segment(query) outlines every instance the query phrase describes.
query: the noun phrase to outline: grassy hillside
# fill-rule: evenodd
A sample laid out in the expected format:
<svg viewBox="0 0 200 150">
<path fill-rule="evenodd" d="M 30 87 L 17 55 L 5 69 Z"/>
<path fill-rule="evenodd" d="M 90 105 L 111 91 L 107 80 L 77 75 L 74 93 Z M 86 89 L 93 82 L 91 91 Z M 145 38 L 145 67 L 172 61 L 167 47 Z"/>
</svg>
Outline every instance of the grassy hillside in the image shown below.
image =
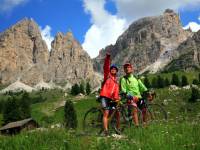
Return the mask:
<svg viewBox="0 0 200 150">
<path fill-rule="evenodd" d="M 95 100 L 95 95 L 83 97 L 73 97 L 69 95 L 64 98 L 64 92 L 58 90 L 46 91 L 38 93 L 31 93 L 32 98 L 40 94 L 46 100 L 39 103 L 34 103 L 31 107 L 32 111 L 31 113 L 33 118 L 39 123 L 41 127 L 45 127 L 44 131 L 25 132 L 25 131 L 18 135 L 14 136 L 6 136 L 0 135 L 0 149 L 21 149 L 27 150 L 35 148 L 36 149 L 73 149 L 82 150 L 93 149 L 106 150 L 115 149 L 120 150 L 124 149 L 137 150 L 141 149 L 142 150 L 175 150 L 179 149 L 184 150 L 196 150 L 200 149 L 200 102 L 192 103 L 187 102 L 191 95 L 191 90 L 180 89 L 172 91 L 167 88 L 156 90 L 157 96 L 154 102 L 163 105 L 168 114 L 168 122 L 159 124 L 151 124 L 144 128 L 130 128 L 125 131 L 120 139 L 117 137 L 104 137 L 92 135 L 88 136 L 83 134 L 82 129 L 82 124 L 84 113 L 93 106 L 99 105 Z M 63 123 L 64 113 L 64 109 L 61 105 L 64 101 L 69 99 L 72 100 L 74 104 L 77 113 L 78 127 L 76 131 L 68 131 L 63 128 L 58 128 L 50 129 L 51 125 L 58 123 Z M 188 77 L 192 80 L 193 77 L 197 77 L 198 73 L 194 75 L 188 73 Z M 170 76 L 170 74 L 163 74 L 166 76 Z M 177 73 L 181 76 L 181 72 Z M 0 113 L 0 120 L 2 118 Z"/>
<path fill-rule="evenodd" d="M 118 150 L 137 150 L 141 149 L 148 150 L 175 150 L 179 149 L 184 150 L 199 150 L 200 146 L 199 140 L 200 130 L 199 122 L 192 123 L 186 122 L 178 123 L 174 123 L 168 122 L 167 124 L 163 124 L 151 125 L 146 128 L 131 128 L 126 130 L 122 138 L 107 137 L 93 136 L 86 136 L 79 134 L 75 132 L 70 132 L 63 129 L 49 129 L 45 131 L 25 132 L 20 134 L 13 137 L 8 137 L 0 136 L 0 149 L 16 149 L 25 150 L 37 149 L 68 149 L 85 150 L 89 149 L 96 150 L 96 149 L 103 150 L 117 149 Z"/>
<path fill-rule="evenodd" d="M 174 72 L 163 73 L 155 74 L 148 74 L 147 76 L 150 80 L 151 82 L 154 76 L 155 77 L 159 75 L 163 78 L 168 78 L 171 82 L 172 74 L 174 73 L 178 75 L 180 81 L 181 79 L 181 78 L 184 74 L 187 78 L 190 85 L 194 79 L 199 79 L 199 74 L 200 72 L 198 71 L 190 71 L 186 72 L 180 71 L 176 71 Z"/>
</svg>

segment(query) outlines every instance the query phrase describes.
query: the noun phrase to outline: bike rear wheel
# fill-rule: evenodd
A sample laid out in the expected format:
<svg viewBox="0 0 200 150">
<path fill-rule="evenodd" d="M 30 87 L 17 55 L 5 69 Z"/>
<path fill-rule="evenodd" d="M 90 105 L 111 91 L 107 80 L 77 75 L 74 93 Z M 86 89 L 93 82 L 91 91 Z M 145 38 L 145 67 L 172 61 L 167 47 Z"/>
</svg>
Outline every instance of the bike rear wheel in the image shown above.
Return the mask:
<svg viewBox="0 0 200 150">
<path fill-rule="evenodd" d="M 163 122 L 167 120 L 167 113 L 161 105 L 157 104 L 149 104 L 147 108 L 147 112 L 150 114 L 149 117 L 149 121 L 154 122 L 156 122 L 160 123 L 158 122 Z"/>
<path fill-rule="evenodd" d="M 94 108 L 89 109 L 85 114 L 83 122 L 83 131 L 87 134 L 93 134 L 97 135 L 100 134 L 101 130 L 102 132 L 102 121 L 103 115 L 101 109 L 96 107 L 92 107 Z"/>
</svg>

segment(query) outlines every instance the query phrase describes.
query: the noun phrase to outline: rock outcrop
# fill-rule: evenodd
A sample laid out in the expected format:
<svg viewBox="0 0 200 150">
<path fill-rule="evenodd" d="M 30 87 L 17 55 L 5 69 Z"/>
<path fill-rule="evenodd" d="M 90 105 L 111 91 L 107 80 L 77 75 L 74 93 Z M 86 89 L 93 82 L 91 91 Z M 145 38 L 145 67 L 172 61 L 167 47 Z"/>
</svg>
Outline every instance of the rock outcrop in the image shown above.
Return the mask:
<svg viewBox="0 0 200 150">
<path fill-rule="evenodd" d="M 194 35 L 186 40 L 186 41 L 181 44 L 180 45 L 175 52 L 174 51 L 173 60 L 162 70 L 166 71 L 170 71 L 181 70 L 185 71 L 192 70 L 200 70 L 200 29 L 198 32 L 194 33 Z"/>
<path fill-rule="evenodd" d="M 112 62 L 120 66 L 127 62 L 133 63 L 136 73 L 154 72 L 166 70 L 175 70 L 180 69 L 185 70 L 193 68 L 200 69 L 200 31 L 194 34 L 188 30 L 183 30 L 178 14 L 168 9 L 162 15 L 158 16 L 142 18 L 131 24 L 127 30 L 119 37 L 115 45 L 108 45 L 105 49 L 101 50 L 98 57 L 94 59 L 94 66 L 88 54 L 84 51 L 80 44 L 73 36 L 72 32 L 68 32 L 65 34 L 58 32 L 53 41 L 51 51 L 49 52 L 46 44 L 41 35 L 38 25 L 31 19 L 24 19 L 4 32 L 0 33 L 0 84 L 11 84 L 16 81 L 20 81 L 33 87 L 42 81 L 43 83 L 60 84 L 69 89 L 72 84 L 86 80 L 90 82 L 93 87 L 98 87 L 100 84 L 100 78 L 102 77 L 93 70 L 102 72 L 103 59 L 107 52 L 111 53 Z"/>
<path fill-rule="evenodd" d="M 42 39 L 38 25 L 32 20 L 30 20 L 25 18 L 9 29 L 4 32 L 0 34 L 0 82 L 3 84 L 7 84 L 12 83 L 19 79 L 20 80 L 24 83 L 31 85 L 43 78 L 43 74 L 45 71 L 48 64 L 49 53 L 46 44 Z"/>
<path fill-rule="evenodd" d="M 58 83 L 65 81 L 70 83 L 73 84 L 77 82 L 81 82 L 81 80 L 89 80 L 92 84 L 93 85 L 97 86 L 99 83 L 96 76 L 94 71 L 93 68 L 92 62 L 88 54 L 84 51 L 79 42 L 75 39 L 74 38 L 72 32 L 68 32 L 65 36 L 64 34 L 59 32 L 52 43 L 52 49 L 50 55 L 47 78 L 50 79 L 55 82 Z"/>
<path fill-rule="evenodd" d="M 68 87 L 73 84 L 81 81 L 82 80 L 89 80 L 92 86 L 96 86 L 101 83 L 99 83 L 99 79 L 93 69 L 93 65 L 91 60 L 87 53 L 84 51 L 78 41 L 77 42 L 70 31 L 65 35 L 59 32 L 52 43 L 52 49 L 50 53 L 45 42 L 42 38 L 40 30 L 37 24 L 31 19 L 27 19 L 25 18 L 4 32 L 0 33 L 0 84 L 11 84 L 18 80 L 28 85 L 33 86 L 40 82 L 40 81 L 49 82 L 61 83 L 66 82 Z"/>
<path fill-rule="evenodd" d="M 167 9 L 164 14 L 159 16 L 142 18 L 135 22 L 131 24 L 127 30 L 119 37 L 115 45 L 111 45 L 100 51 L 99 55 L 94 61 L 95 63 L 94 68 L 97 70 L 101 69 L 100 64 L 102 64 L 102 59 L 107 52 L 111 53 L 113 63 L 118 64 L 119 66 L 127 62 L 131 62 L 135 66 L 135 71 L 139 73 L 150 72 L 155 72 L 159 71 L 171 61 L 173 52 L 177 47 L 189 37 L 190 37 L 192 33 L 188 31 L 183 30 L 178 14 L 177 14 L 171 10 Z"/>
<path fill-rule="evenodd" d="M 13 83 L 4 89 L 0 91 L 0 93 L 5 93 L 10 91 L 13 92 L 18 92 L 22 91 L 31 92 L 35 90 L 36 90 L 36 89 L 29 86 L 19 81 L 17 81 Z"/>
</svg>

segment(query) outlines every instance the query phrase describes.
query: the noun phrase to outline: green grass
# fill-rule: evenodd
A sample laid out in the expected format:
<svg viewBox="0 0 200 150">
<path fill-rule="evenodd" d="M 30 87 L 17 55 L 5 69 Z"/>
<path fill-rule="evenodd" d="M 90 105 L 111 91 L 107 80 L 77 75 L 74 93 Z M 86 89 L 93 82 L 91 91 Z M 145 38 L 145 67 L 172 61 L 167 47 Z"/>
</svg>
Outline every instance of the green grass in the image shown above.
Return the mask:
<svg viewBox="0 0 200 150">
<path fill-rule="evenodd" d="M 131 128 L 126 130 L 123 134 L 124 138 L 120 139 L 109 137 L 107 138 L 93 135 L 87 136 L 82 134 L 82 123 L 85 112 L 91 107 L 99 105 L 95 100 L 95 96 L 93 95 L 84 97 L 83 99 L 79 99 L 69 96 L 65 98 L 65 100 L 70 99 L 73 101 L 77 114 L 78 123 L 78 127 L 76 131 L 68 131 L 62 128 L 58 129 L 49 129 L 50 125 L 57 123 L 63 123 L 64 111 L 63 106 L 55 111 L 52 110 L 56 104 L 63 100 L 63 93 L 57 93 L 52 91 L 45 95 L 50 97 L 45 102 L 33 104 L 32 107 L 32 117 L 43 127 L 47 127 L 47 131 L 28 132 L 24 131 L 24 132 L 15 136 L 0 136 L 0 149 L 4 149 L 9 150 L 14 149 L 27 150 L 35 148 L 36 149 L 72 149 L 79 150 L 91 149 L 106 150 L 115 149 L 120 150 L 124 149 L 137 150 L 176 150 L 180 149 L 187 150 L 196 150 L 200 149 L 200 102 L 193 103 L 189 103 L 188 100 L 191 94 L 191 90 L 183 90 L 171 91 L 166 88 L 162 89 L 156 89 L 157 96 L 154 102 L 162 105 L 165 100 L 168 103 L 163 106 L 168 113 L 169 121 L 163 124 L 152 124 L 144 128 Z M 52 93 L 56 94 L 52 99 Z"/>
<path fill-rule="evenodd" d="M 80 129 L 82 128 L 81 123 L 82 123 L 83 115 L 86 111 L 88 109 L 93 106 L 97 105 L 97 103 L 94 96 L 87 96 L 83 99 L 79 100 L 77 100 L 76 99 L 69 96 L 65 98 L 58 98 L 57 100 L 51 101 L 46 101 L 42 103 L 33 104 L 32 107 L 32 117 L 42 126 L 48 127 L 50 124 L 54 124 L 59 123 L 63 124 L 64 108 L 65 107 L 61 107 L 56 110 L 56 111 L 51 111 L 54 110 L 56 109 L 54 109 L 57 104 L 64 100 L 72 100 L 74 104 L 75 108 L 77 112 L 78 125 L 78 129 Z"/>
<path fill-rule="evenodd" d="M 151 82 L 153 78 L 153 77 L 157 77 L 159 75 L 163 78 L 168 78 L 169 80 L 170 81 L 171 81 L 172 75 L 174 73 L 178 75 L 180 81 L 183 74 L 184 75 L 187 77 L 189 84 L 191 84 L 194 79 L 197 79 L 198 81 L 199 76 L 198 78 L 199 72 L 197 71 L 192 71 L 188 72 L 180 71 L 176 71 L 174 72 L 164 73 L 154 74 L 147 74 L 147 76 Z"/>
<path fill-rule="evenodd" d="M 46 127 L 53 123 L 60 122 L 60 119 L 55 118 L 55 116 L 59 116 L 59 115 L 55 115 L 54 117 L 55 112 L 53 112 L 54 108 L 56 108 L 59 103 L 64 100 L 64 92 L 58 89 L 54 89 L 54 90 L 35 91 L 31 93 L 29 93 L 29 97 L 32 99 L 36 98 L 38 100 L 34 101 L 35 104 L 32 104 L 31 107 L 31 116 L 38 122 L 40 126 L 44 126 Z M 9 96 L 1 94 L 0 96 L 0 100 L 4 100 L 6 101 Z M 2 118 L 0 113 L 0 127 L 2 123 Z M 22 96 L 21 94 L 17 97 L 21 97 Z M 57 114 L 57 112 L 55 113 Z M 43 99 L 40 99 L 41 98 Z"/>
<path fill-rule="evenodd" d="M 0 114 L 0 124 L 4 123 L 3 122 L 3 116 L 4 115 Z"/>
<path fill-rule="evenodd" d="M 53 90 L 48 90 L 34 91 L 30 93 L 29 92 L 29 97 L 32 98 L 33 98 L 37 97 L 41 95 L 41 97 L 49 101 L 56 101 L 58 98 L 63 96 L 64 94 L 64 92 L 62 90 L 58 89 L 51 89 Z M 0 94 L 0 101 L 3 100 L 7 100 L 10 96 L 6 94 Z M 20 94 L 16 93 L 15 95 L 19 95 L 20 98 L 22 95 L 23 94 Z"/>
<path fill-rule="evenodd" d="M 200 147 L 200 129 L 199 122 L 192 124 L 188 122 L 178 123 L 174 123 L 170 122 L 166 124 L 151 125 L 145 128 L 131 128 L 126 130 L 124 136 L 120 139 L 115 138 L 111 137 L 105 138 L 107 137 L 91 136 L 85 136 L 78 134 L 74 132 L 70 132 L 63 129 L 48 129 L 47 131 L 27 132 L 22 133 L 13 137 L 0 136 L 0 149 L 10 150 L 15 149 L 25 150 L 37 149 L 71 149 L 82 150 L 91 149 L 108 150 L 113 149 L 122 150 L 126 149 L 127 150 L 137 150 L 141 149 L 148 150 L 175 150 L 179 149 L 184 150 L 190 149 L 191 150 L 198 150 Z"/>
</svg>

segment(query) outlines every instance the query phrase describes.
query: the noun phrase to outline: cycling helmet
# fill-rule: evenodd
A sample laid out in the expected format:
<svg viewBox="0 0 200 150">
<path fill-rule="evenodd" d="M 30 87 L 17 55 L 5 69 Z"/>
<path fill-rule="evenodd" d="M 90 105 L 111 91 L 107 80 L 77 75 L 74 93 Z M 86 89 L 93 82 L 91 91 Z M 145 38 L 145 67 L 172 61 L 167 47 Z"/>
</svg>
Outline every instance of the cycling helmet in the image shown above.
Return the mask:
<svg viewBox="0 0 200 150">
<path fill-rule="evenodd" d="M 114 68 L 117 70 L 118 73 L 118 69 L 117 65 L 113 64 L 110 66 L 110 70 Z"/>
<path fill-rule="evenodd" d="M 132 67 L 131 63 L 126 63 L 122 66 L 125 68 L 129 66 L 132 68 L 133 66 Z"/>
</svg>

